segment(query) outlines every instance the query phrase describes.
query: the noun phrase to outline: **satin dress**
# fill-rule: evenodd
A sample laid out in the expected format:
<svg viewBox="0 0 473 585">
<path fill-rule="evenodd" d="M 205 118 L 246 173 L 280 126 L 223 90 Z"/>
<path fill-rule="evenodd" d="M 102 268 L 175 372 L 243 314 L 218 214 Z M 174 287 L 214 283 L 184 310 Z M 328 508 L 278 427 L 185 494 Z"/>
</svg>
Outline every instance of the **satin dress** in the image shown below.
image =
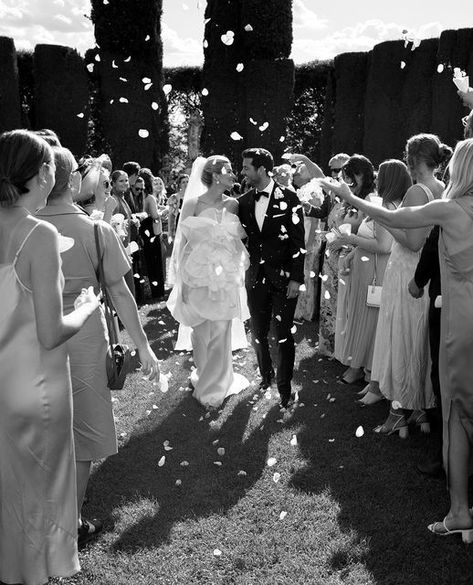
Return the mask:
<svg viewBox="0 0 473 585">
<path fill-rule="evenodd" d="M 0 298 L 2 306 L 0 323 L 0 581 L 8 584 L 43 585 L 50 576 L 68 577 L 80 570 L 77 552 L 77 503 L 72 418 L 72 395 L 68 362 L 65 344 L 48 351 L 38 341 L 32 292 L 19 279 L 15 267 L 24 245 L 37 224 L 28 232 L 11 263 L 0 264 Z"/>
</svg>

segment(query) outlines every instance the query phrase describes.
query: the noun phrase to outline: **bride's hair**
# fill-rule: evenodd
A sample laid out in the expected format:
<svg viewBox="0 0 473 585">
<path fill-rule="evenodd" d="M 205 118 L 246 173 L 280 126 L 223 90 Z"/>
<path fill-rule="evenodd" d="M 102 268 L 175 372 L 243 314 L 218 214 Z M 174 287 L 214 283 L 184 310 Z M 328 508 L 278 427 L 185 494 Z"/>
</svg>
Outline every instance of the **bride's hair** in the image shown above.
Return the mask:
<svg viewBox="0 0 473 585">
<path fill-rule="evenodd" d="M 207 159 L 203 168 L 201 178 L 202 183 L 208 187 L 212 186 L 213 174 L 214 173 L 220 174 L 224 165 L 230 163 L 229 159 L 222 155 L 214 155 L 207 158 Z"/>
</svg>

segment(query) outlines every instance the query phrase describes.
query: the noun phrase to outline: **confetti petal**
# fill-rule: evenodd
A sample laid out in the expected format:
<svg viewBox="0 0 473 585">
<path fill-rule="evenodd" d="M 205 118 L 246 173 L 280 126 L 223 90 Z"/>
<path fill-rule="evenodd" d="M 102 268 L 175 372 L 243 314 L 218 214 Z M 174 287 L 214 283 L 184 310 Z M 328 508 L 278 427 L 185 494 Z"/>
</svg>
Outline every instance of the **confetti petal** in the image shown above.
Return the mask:
<svg viewBox="0 0 473 585">
<path fill-rule="evenodd" d="M 160 467 L 163 467 L 165 463 L 166 457 L 163 455 L 160 459 L 158 463 L 159 468 Z"/>
<path fill-rule="evenodd" d="M 238 63 L 236 67 L 236 71 L 238 72 L 242 72 L 244 68 L 244 64 L 242 63 Z"/>
<path fill-rule="evenodd" d="M 225 448 L 221 447 L 217 449 L 217 452 L 219 456 L 224 456 L 225 454 Z"/>
<path fill-rule="evenodd" d="M 361 438 L 364 434 L 364 431 L 363 426 L 359 426 L 356 430 L 355 435 L 357 438 Z"/>
<path fill-rule="evenodd" d="M 254 30 L 251 24 L 247 24 L 244 28 L 245 31 L 248 32 L 252 32 Z"/>
<path fill-rule="evenodd" d="M 281 478 L 281 474 L 279 472 L 275 472 L 277 473 L 274 473 L 273 478 L 274 483 L 278 483 L 279 482 Z"/>
<path fill-rule="evenodd" d="M 168 95 L 172 90 L 172 85 L 170 84 L 165 84 L 163 87 L 163 91 L 165 95 Z"/>
<path fill-rule="evenodd" d="M 145 138 L 149 137 L 149 131 L 145 129 L 139 129 L 138 134 L 141 138 Z"/>
<path fill-rule="evenodd" d="M 270 457 L 267 461 L 268 468 L 273 466 L 277 463 L 277 459 L 273 457 Z"/>
<path fill-rule="evenodd" d="M 291 439 L 290 444 L 293 446 L 297 446 L 298 442 L 297 440 L 297 436 L 294 434 Z"/>
<path fill-rule="evenodd" d="M 236 132 L 232 132 L 230 136 L 232 139 L 236 141 L 243 140 L 243 138 L 239 133 L 235 131 Z"/>
<path fill-rule="evenodd" d="M 281 511 L 280 516 L 279 514 L 279 519 L 282 520 L 287 516 L 287 512 L 285 511 Z"/>
<path fill-rule="evenodd" d="M 213 555 L 216 556 L 220 556 L 222 555 L 222 551 L 220 549 L 216 548 L 215 550 L 214 548 Z"/>
</svg>

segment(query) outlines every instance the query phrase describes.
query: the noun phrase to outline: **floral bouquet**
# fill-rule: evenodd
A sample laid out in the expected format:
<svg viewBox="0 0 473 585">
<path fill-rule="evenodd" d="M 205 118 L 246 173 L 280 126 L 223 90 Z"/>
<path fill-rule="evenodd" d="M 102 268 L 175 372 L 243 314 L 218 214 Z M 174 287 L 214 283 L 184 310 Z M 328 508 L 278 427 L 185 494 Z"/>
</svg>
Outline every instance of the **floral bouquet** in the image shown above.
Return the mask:
<svg viewBox="0 0 473 585">
<path fill-rule="evenodd" d="M 351 224 L 345 223 L 337 227 L 332 227 L 330 231 L 325 234 L 325 237 L 328 243 L 333 242 L 337 238 L 344 234 L 349 236 L 351 233 Z"/>
<path fill-rule="evenodd" d="M 317 205 L 321 205 L 324 200 L 324 194 L 322 188 L 318 179 L 315 178 L 310 181 L 297 190 L 297 195 L 301 203 L 311 203 Z"/>
</svg>

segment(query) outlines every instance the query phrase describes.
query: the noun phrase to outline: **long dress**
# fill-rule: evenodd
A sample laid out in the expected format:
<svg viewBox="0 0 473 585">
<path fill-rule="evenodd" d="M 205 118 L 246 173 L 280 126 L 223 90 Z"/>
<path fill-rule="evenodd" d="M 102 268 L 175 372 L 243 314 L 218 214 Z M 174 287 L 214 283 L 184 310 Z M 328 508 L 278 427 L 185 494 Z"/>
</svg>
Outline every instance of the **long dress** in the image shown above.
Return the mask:
<svg viewBox="0 0 473 585">
<path fill-rule="evenodd" d="M 429 409 L 436 406 L 428 369 L 429 359 L 428 322 L 429 299 L 427 295 L 415 300 L 408 292 L 408 284 L 414 275 L 421 251 L 412 251 L 395 241 L 391 253 L 384 275 L 383 287 L 376 334 L 371 379 L 378 382 L 381 392 L 388 400 L 396 402 L 396 407 L 411 410 Z M 429 200 L 434 199 L 431 191 L 423 185 L 419 184 L 424 190 Z"/>
<path fill-rule="evenodd" d="M 379 308 L 368 306 L 366 302 L 368 286 L 372 284 L 376 266 L 376 285 L 382 286 L 385 269 L 389 258 L 389 254 L 376 254 L 361 248 L 356 247 L 352 263 L 350 291 L 347 303 L 347 319 L 345 330 L 340 333 L 344 336 L 343 353 L 338 359 L 345 365 L 354 368 L 364 368 L 369 371 L 371 370 Z M 369 239 L 375 240 L 375 225 L 371 219 L 365 217 L 358 230 L 357 235 Z"/>
<path fill-rule="evenodd" d="M 240 292 L 244 284 L 244 275 L 249 263 L 248 254 L 241 241 L 244 231 L 236 215 L 224 209 L 220 212 L 214 208 L 206 209 L 197 216 L 189 216 L 179 223 L 186 243 L 179 254 L 177 279 L 167 303 L 168 308 L 176 320 L 192 329 L 192 343 L 195 368 L 190 378 L 195 390 L 193 396 L 205 406 L 219 407 L 227 396 L 238 393 L 248 386 L 248 380 L 242 376 L 233 372 L 231 348 L 231 323 L 234 318 L 241 318 L 245 315 Z M 187 300 L 183 302 L 182 285 L 187 289 Z"/>
<path fill-rule="evenodd" d="M 441 313 L 440 364 L 440 378 L 442 402 L 442 412 L 444 423 L 444 453 L 445 469 L 448 470 L 449 430 L 448 426 L 452 402 L 458 410 L 460 421 L 471 442 L 473 441 L 473 321 L 472 303 L 473 299 L 473 242 L 471 236 L 473 232 L 473 196 L 465 196 L 455 201 L 472 220 L 470 230 L 466 237 L 459 237 L 454 240 L 441 230 L 439 241 L 439 254 L 441 273 L 442 306 Z"/>
<path fill-rule="evenodd" d="M 0 321 L 0 582 L 11 584 L 42 585 L 52 576 L 68 577 L 80 570 L 77 552 L 77 513 L 74 452 L 72 425 L 72 396 L 66 348 L 62 345 L 52 350 L 45 350 L 38 340 L 32 291 L 21 282 L 16 272 L 16 262 L 32 229 L 21 244 L 12 263 L 0 264 L 0 298 L 2 302 L 2 314 Z"/>
<path fill-rule="evenodd" d="M 338 270 L 340 250 L 332 252 L 327 249 L 325 255 L 322 271 L 320 302 L 319 331 L 319 353 L 328 357 L 332 357 L 335 345 L 335 330 L 338 288 Z M 343 204 L 339 202 L 334 205 L 327 219 L 327 227 L 329 231 L 338 224 L 338 217 Z"/>
<path fill-rule="evenodd" d="M 73 422 L 76 460 L 81 461 L 99 460 L 117 453 L 118 446 L 110 391 L 107 386 L 105 359 L 108 347 L 108 338 L 103 310 L 99 309 L 93 313 L 76 335 L 72 336 L 65 345 L 69 354 L 73 396 Z M 93 286 L 98 293 L 99 285 L 97 280 L 98 264 L 94 234 L 94 222 L 74 205 L 63 203 L 44 207 L 36 215 L 53 224 L 62 235 L 73 239 L 74 245 L 62 254 L 65 283 L 63 296 L 64 314 L 72 313 L 74 300 L 80 293 L 82 288 Z M 102 220 L 98 224 L 105 279 L 109 283 L 115 283 L 129 271 L 130 265 L 124 250 L 113 228 Z"/>
<path fill-rule="evenodd" d="M 321 220 L 316 218 L 308 217 L 304 217 L 306 240 L 306 254 L 304 262 L 304 282 L 305 290 L 299 293 L 294 318 L 296 319 L 313 320 L 318 312 L 317 304 L 319 287 L 319 276 L 320 254 L 323 241 L 323 237 L 321 231 Z"/>
</svg>

